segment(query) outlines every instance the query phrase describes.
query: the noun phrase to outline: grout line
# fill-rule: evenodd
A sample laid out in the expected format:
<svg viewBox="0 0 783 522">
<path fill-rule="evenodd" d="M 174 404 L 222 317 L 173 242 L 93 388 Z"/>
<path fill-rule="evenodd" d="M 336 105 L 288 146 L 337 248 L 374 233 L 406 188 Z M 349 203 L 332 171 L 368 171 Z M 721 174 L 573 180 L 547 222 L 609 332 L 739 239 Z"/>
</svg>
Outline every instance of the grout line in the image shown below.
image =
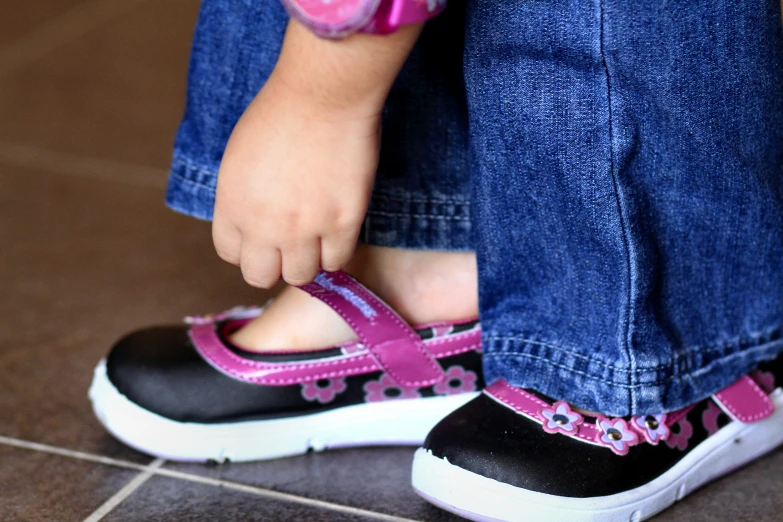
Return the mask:
<svg viewBox="0 0 783 522">
<path fill-rule="evenodd" d="M 118 467 L 143 471 L 147 469 L 148 465 L 138 464 L 129 461 L 121 460 L 59 447 L 17 439 L 0 435 L 0 444 L 4 444 L 22 449 L 37 451 L 97 463 Z"/>
<path fill-rule="evenodd" d="M 87 178 L 121 183 L 135 186 L 160 189 L 166 186 L 166 172 L 161 169 L 108 160 L 63 153 L 37 147 L 0 141 L 0 163 L 48 171 L 54 173 L 73 175 Z"/>
<path fill-rule="evenodd" d="M 148 471 L 152 474 L 207 485 L 225 488 L 258 496 L 286 502 L 301 504 L 322 509 L 358 516 L 386 522 L 419 522 L 412 519 L 390 515 L 330 502 L 300 496 L 257 487 L 235 482 L 212 478 L 163 468 L 152 469 L 157 460 L 147 465 L 138 464 L 123 460 L 58 447 L 4 436 L 0 435 L 0 444 L 93 462 L 122 468 L 139 470 L 143 472 Z"/>
<path fill-rule="evenodd" d="M 89 0 L 75 6 L 63 14 L 36 27 L 18 39 L 0 48 L 0 76 L 8 72 L 37 60 L 54 50 L 78 38 L 98 26 L 104 25 L 111 20 L 128 11 L 146 0 Z"/>
<path fill-rule="evenodd" d="M 122 488 L 99 507 L 89 516 L 82 522 L 98 522 L 101 520 L 152 477 L 154 476 L 156 470 L 162 466 L 166 461 L 161 458 L 157 458 L 146 469 L 138 474 Z"/>
<path fill-rule="evenodd" d="M 203 476 L 166 469 L 156 470 L 156 474 L 169 477 L 197 483 L 230 489 L 276 500 L 307 505 L 327 510 L 374 519 L 387 522 L 418 522 L 414 520 L 396 516 L 384 514 L 372 511 L 319 500 L 257 487 L 235 482 L 222 480 Z"/>
</svg>

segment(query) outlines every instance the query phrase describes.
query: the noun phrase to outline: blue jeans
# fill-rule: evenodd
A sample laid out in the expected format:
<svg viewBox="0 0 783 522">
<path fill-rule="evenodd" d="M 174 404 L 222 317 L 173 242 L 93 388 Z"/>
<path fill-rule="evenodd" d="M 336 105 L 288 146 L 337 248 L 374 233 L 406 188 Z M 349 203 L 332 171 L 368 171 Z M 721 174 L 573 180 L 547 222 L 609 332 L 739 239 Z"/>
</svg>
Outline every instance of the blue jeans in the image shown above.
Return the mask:
<svg viewBox="0 0 783 522">
<path fill-rule="evenodd" d="M 501 378 L 591 410 L 617 415 L 653 413 L 675 409 L 704 398 L 783 350 L 783 30 L 779 0 L 557 0 L 514 2 L 453 0 L 446 14 L 429 23 L 391 93 L 385 111 L 381 164 L 362 238 L 367 243 L 405 248 L 477 251 L 486 380 Z M 218 165 L 232 127 L 274 67 L 287 17 L 276 1 L 204 0 L 193 46 L 186 113 L 178 133 L 167 200 L 175 210 L 210 220 Z"/>
</svg>

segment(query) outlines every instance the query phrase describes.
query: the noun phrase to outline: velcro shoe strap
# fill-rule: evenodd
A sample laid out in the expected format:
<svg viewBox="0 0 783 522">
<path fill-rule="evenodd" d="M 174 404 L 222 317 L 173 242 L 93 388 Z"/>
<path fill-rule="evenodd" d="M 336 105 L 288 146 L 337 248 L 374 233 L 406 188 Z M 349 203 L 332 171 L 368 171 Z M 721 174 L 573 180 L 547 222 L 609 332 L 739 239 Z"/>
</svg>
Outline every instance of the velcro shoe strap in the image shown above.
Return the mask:
<svg viewBox="0 0 783 522">
<path fill-rule="evenodd" d="M 770 398 L 750 376 L 744 376 L 731 385 L 714 394 L 713 398 L 722 409 L 732 418 L 743 423 L 752 423 L 763 419 L 771 415 L 774 410 L 774 404 Z"/>
<path fill-rule="evenodd" d="M 441 381 L 445 378 L 444 372 L 432 356 L 427 351 L 419 335 L 402 320 L 397 313 L 361 284 L 342 271 L 329 273 L 321 270 L 314 282 L 300 287 L 305 291 L 324 302 L 337 312 L 351 327 L 364 345 L 375 358 L 383 370 L 400 385 L 418 387 L 431 385 Z"/>
</svg>

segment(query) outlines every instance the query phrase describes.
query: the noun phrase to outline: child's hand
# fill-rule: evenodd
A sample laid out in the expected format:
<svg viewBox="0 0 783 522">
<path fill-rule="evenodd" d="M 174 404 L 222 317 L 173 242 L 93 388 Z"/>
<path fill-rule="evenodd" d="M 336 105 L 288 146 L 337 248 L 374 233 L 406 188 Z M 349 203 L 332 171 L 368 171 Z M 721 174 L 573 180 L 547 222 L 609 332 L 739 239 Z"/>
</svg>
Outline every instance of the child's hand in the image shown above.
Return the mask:
<svg viewBox="0 0 783 522">
<path fill-rule="evenodd" d="M 240 266 L 245 280 L 253 286 L 270 288 L 282 277 L 290 285 L 301 285 L 312 281 L 320 266 L 329 271 L 340 269 L 352 256 L 371 193 L 379 153 L 380 113 L 364 114 L 338 110 L 330 112 L 318 107 L 306 107 L 301 96 L 292 95 L 288 86 L 277 80 L 272 77 L 248 108 L 232 133 L 220 168 L 213 225 L 213 238 L 218 253 L 224 260 Z"/>
<path fill-rule="evenodd" d="M 316 276 L 319 266 L 329 271 L 340 269 L 351 258 L 369 201 L 379 156 L 380 116 L 386 95 L 422 28 L 422 24 L 405 26 L 392 35 L 380 37 L 358 33 L 338 42 L 320 40 L 293 20 L 289 24 L 277 64 L 268 81 L 240 119 L 230 138 L 220 167 L 213 224 L 213 239 L 220 258 L 240 266 L 247 282 L 254 286 L 269 288 L 282 277 L 291 285 L 307 284 Z"/>
</svg>

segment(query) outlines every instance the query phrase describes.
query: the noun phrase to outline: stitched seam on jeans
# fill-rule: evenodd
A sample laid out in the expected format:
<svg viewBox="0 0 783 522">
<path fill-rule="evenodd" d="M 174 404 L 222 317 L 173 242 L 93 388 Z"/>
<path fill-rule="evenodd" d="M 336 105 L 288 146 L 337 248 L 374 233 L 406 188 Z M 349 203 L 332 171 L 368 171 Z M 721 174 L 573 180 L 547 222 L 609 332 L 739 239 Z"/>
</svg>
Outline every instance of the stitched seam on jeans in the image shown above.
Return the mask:
<svg viewBox="0 0 783 522">
<path fill-rule="evenodd" d="M 217 172 L 216 170 L 209 166 L 198 163 L 190 159 L 185 156 L 179 155 L 175 155 L 172 160 L 173 164 L 179 163 L 189 168 L 211 176 L 211 177 L 216 176 Z"/>
<path fill-rule="evenodd" d="M 385 212 L 370 210 L 367 215 L 373 215 L 398 218 L 399 217 L 418 218 L 422 218 L 439 220 L 462 221 L 468 222 L 472 220 L 468 217 L 450 216 L 439 215 L 421 214 L 395 213 Z"/>
<path fill-rule="evenodd" d="M 636 366 L 636 370 L 657 370 L 670 367 L 685 358 L 690 357 L 696 352 L 705 355 L 737 348 L 742 345 L 755 344 L 759 346 L 781 341 L 783 337 L 768 339 L 773 335 L 781 330 L 779 326 L 753 337 L 741 337 L 733 340 L 729 343 L 701 346 L 697 345 L 680 350 L 672 357 L 669 363 L 652 366 Z M 488 335 L 483 338 L 489 341 L 516 341 L 546 347 L 586 361 L 621 371 L 630 371 L 620 366 L 616 366 L 582 354 L 575 351 L 571 348 L 564 347 L 519 336 L 496 336 Z M 503 350 L 492 353 L 518 353 Z M 763 344 L 757 344 L 763 339 Z"/>
<path fill-rule="evenodd" d="M 380 199 L 403 202 L 437 204 L 452 204 L 470 206 L 470 201 L 463 200 L 441 199 L 429 199 L 407 198 L 388 195 L 373 192 L 372 199 Z"/>
<path fill-rule="evenodd" d="M 635 257 L 627 221 L 627 209 L 624 204 L 620 188 L 614 144 L 615 131 L 613 121 L 613 102 L 612 83 L 605 51 L 605 24 L 606 16 L 604 0 L 598 0 L 600 12 L 599 25 L 599 47 L 603 71 L 605 79 L 608 123 L 610 168 L 620 224 L 623 246 L 625 252 L 626 270 L 627 300 L 622 323 L 624 341 L 621 345 L 631 368 L 628 384 L 633 386 L 636 366 L 636 360 L 632 350 L 633 320 L 634 315 L 632 311 L 634 300 L 634 278 L 633 273 L 634 265 L 632 257 Z M 635 408 L 636 398 L 632 392 L 629 396 L 628 407 L 632 412 Z"/>
<path fill-rule="evenodd" d="M 176 180 L 179 182 L 183 182 L 209 191 L 214 192 L 215 188 L 210 186 L 179 175 L 172 172 L 169 177 Z"/>
<path fill-rule="evenodd" d="M 698 377 L 702 374 L 711 371 L 714 366 L 725 363 L 732 359 L 754 352 L 767 350 L 771 345 L 780 343 L 783 339 L 781 339 L 740 352 L 736 352 L 715 360 L 711 362 L 707 365 L 692 372 L 683 374 L 675 374 L 661 380 L 647 383 L 642 383 L 631 385 L 620 383 L 610 380 L 602 379 L 590 374 L 559 363 L 555 363 L 544 357 L 531 354 L 506 352 L 499 353 L 495 352 L 489 353 L 483 353 L 485 358 L 497 355 L 499 359 L 515 358 L 522 357 L 542 361 L 549 365 L 583 376 L 593 381 L 611 385 L 622 388 L 629 389 L 637 389 L 665 384 L 674 380 L 681 380 L 685 378 L 694 378 Z M 637 369 L 637 374 L 642 372 Z"/>
</svg>

